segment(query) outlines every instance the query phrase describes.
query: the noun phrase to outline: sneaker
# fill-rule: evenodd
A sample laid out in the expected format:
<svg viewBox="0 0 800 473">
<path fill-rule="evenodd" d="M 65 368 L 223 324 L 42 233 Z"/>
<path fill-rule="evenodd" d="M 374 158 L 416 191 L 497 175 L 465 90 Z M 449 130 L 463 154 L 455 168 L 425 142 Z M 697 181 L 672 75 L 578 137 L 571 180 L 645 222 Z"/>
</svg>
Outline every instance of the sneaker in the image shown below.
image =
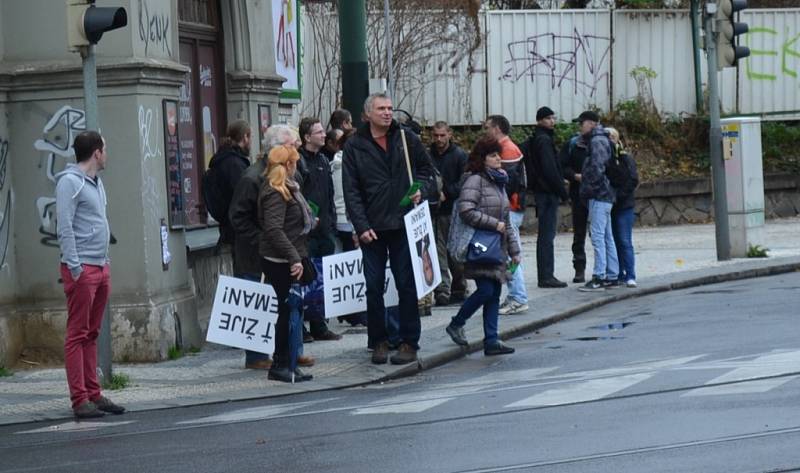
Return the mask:
<svg viewBox="0 0 800 473">
<path fill-rule="evenodd" d="M 466 338 L 464 328 L 462 327 L 454 326 L 451 322 L 446 328 L 446 333 L 451 337 L 452 341 L 458 345 L 463 346 L 468 346 L 468 341 Z"/>
<path fill-rule="evenodd" d="M 528 304 L 521 304 L 513 300 L 507 300 L 499 309 L 499 314 L 504 315 L 511 315 L 521 313 L 526 311 L 530 308 Z"/>
<path fill-rule="evenodd" d="M 98 399 L 92 401 L 98 410 L 108 413 L 119 415 L 125 412 L 125 408 L 121 406 L 116 404 L 106 397 L 101 395 Z"/>
<path fill-rule="evenodd" d="M 287 383 L 308 381 L 312 379 L 312 375 L 307 375 L 298 369 L 293 372 L 287 367 L 280 367 L 273 365 L 273 367 L 269 370 L 267 378 L 271 380 L 279 381 Z M 293 380 L 292 374 L 294 374 L 294 378 Z"/>
<path fill-rule="evenodd" d="M 576 270 L 575 276 L 572 281 L 574 283 L 584 283 L 585 281 L 585 275 L 584 271 L 578 271 Z"/>
<path fill-rule="evenodd" d="M 579 291 L 588 292 L 601 292 L 605 290 L 605 287 L 603 286 L 603 282 L 598 276 L 593 276 L 591 280 L 586 283 L 585 285 L 578 288 Z"/>
<path fill-rule="evenodd" d="M 553 277 L 538 282 L 538 288 L 563 288 L 567 287 L 567 283 L 563 282 Z"/>
<path fill-rule="evenodd" d="M 75 417 L 80 419 L 95 418 L 103 417 L 105 413 L 97 408 L 97 407 L 93 402 L 89 401 L 85 401 L 75 408 L 73 410 Z"/>
<path fill-rule="evenodd" d="M 630 279 L 626 281 L 625 285 L 629 288 L 636 288 L 637 286 L 636 280 Z"/>
<path fill-rule="evenodd" d="M 319 334 L 312 334 L 313 340 L 318 341 L 336 341 L 341 339 L 343 335 L 337 334 L 330 330 L 324 332 Z"/>
<path fill-rule="evenodd" d="M 308 330 L 307 330 L 304 325 L 302 331 L 303 339 L 303 343 L 305 344 L 314 342 L 314 338 Z"/>
<path fill-rule="evenodd" d="M 484 352 L 485 356 L 491 356 L 500 355 L 511 354 L 515 352 L 514 348 L 504 344 L 500 341 L 484 346 Z"/>
<path fill-rule="evenodd" d="M 245 366 L 246 369 L 261 370 L 269 370 L 272 365 L 272 359 L 265 359 L 257 361 L 246 363 Z"/>
<path fill-rule="evenodd" d="M 371 362 L 374 364 L 386 364 L 388 360 L 389 345 L 388 341 L 380 342 L 376 347 L 374 347 L 371 358 Z"/>
<path fill-rule="evenodd" d="M 622 282 L 616 279 L 612 279 L 614 280 L 603 280 L 602 283 L 603 287 L 607 288 L 608 289 L 617 289 L 621 288 L 622 284 Z"/>
<path fill-rule="evenodd" d="M 298 366 L 307 367 L 311 367 L 315 364 L 315 360 L 313 356 L 307 355 L 301 355 L 297 357 L 297 364 Z"/>
<path fill-rule="evenodd" d="M 295 382 L 298 382 L 309 381 L 313 379 L 313 375 L 305 373 L 299 368 L 296 368 L 294 372 L 295 374 Z"/>
<path fill-rule="evenodd" d="M 391 357 L 391 363 L 395 365 L 402 365 L 411 363 L 417 361 L 417 350 L 410 345 L 406 343 L 401 343 L 397 353 Z"/>
</svg>

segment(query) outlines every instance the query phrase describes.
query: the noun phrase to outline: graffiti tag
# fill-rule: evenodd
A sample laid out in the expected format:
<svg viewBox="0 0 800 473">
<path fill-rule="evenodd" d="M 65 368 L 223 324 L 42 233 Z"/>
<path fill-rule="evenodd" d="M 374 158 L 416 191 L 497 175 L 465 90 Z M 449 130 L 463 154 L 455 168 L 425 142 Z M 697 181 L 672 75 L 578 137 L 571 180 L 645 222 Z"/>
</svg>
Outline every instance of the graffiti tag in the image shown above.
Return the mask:
<svg viewBox="0 0 800 473">
<path fill-rule="evenodd" d="M 795 45 L 800 39 L 800 32 L 792 37 L 787 27 L 785 34 L 785 40 L 781 43 L 776 30 L 764 27 L 754 27 L 749 29 L 748 33 L 744 35 L 745 43 L 750 49 L 751 56 L 746 59 L 746 65 L 745 70 L 747 78 L 751 80 L 762 80 L 777 81 L 778 75 L 774 72 L 778 65 L 773 65 L 771 72 L 760 71 L 756 71 L 753 63 L 756 57 L 772 57 L 776 58 L 780 57 L 780 72 L 786 76 L 794 78 L 798 77 L 797 69 L 800 69 L 799 63 L 794 70 L 790 67 L 789 62 L 793 57 L 796 60 L 800 58 L 800 44 Z M 779 45 L 779 49 L 756 49 L 750 44 L 754 35 L 767 35 L 776 42 L 772 44 Z M 766 61 L 758 61 L 766 66 Z"/>
<path fill-rule="evenodd" d="M 148 2 L 139 0 L 138 30 L 140 39 L 145 45 L 145 55 L 147 55 L 149 46 L 160 47 L 162 51 L 171 57 L 170 36 L 170 18 L 166 13 L 155 14 L 151 14 Z"/>
</svg>

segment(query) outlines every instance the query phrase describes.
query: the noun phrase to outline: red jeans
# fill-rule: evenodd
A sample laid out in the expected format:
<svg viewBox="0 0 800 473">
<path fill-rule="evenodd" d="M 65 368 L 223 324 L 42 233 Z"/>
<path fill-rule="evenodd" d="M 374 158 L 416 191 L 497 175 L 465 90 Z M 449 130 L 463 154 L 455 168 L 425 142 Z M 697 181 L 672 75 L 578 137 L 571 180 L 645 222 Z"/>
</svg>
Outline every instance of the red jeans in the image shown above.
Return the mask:
<svg viewBox="0 0 800 473">
<path fill-rule="evenodd" d="M 62 263 L 60 269 L 67 301 L 68 315 L 64 348 L 66 373 L 73 409 L 88 400 L 95 400 L 101 396 L 101 388 L 97 379 L 97 351 L 96 344 L 105 308 L 111 290 L 109 266 L 83 265 L 83 271 L 76 282 L 66 265 Z"/>
</svg>

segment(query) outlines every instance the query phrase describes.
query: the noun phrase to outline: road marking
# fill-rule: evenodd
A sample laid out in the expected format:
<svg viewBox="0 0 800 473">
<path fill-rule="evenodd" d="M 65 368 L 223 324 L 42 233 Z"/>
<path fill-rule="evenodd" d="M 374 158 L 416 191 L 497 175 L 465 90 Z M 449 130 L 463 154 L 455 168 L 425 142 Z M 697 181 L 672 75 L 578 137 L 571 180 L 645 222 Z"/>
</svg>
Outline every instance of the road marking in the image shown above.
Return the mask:
<svg viewBox="0 0 800 473">
<path fill-rule="evenodd" d="M 286 404 L 241 409 L 232 411 L 221 414 L 184 421 L 177 422 L 178 425 L 189 424 L 224 423 L 267 419 L 273 417 L 292 411 L 313 405 L 334 400 L 332 399 L 325 399 L 323 400 Z"/>
<path fill-rule="evenodd" d="M 563 387 L 549 390 L 510 404 L 504 407 L 509 408 L 547 406 L 553 406 L 594 400 L 602 398 L 627 388 L 652 377 L 654 373 L 640 373 L 630 375 L 596 379 L 568 384 Z"/>
<path fill-rule="evenodd" d="M 415 413 L 423 412 L 437 406 L 449 401 L 454 398 L 444 398 L 392 404 L 371 407 L 359 408 L 352 412 L 352 415 L 383 414 L 392 414 Z"/>
<path fill-rule="evenodd" d="M 136 422 L 136 421 L 103 422 L 97 421 L 71 421 L 65 423 L 53 425 L 47 427 L 25 431 L 15 432 L 15 434 L 57 433 L 80 432 L 98 430 L 104 428 L 119 426 Z"/>
<path fill-rule="evenodd" d="M 709 385 L 741 381 L 754 380 L 750 382 L 698 388 L 683 394 L 688 397 L 697 396 L 757 393 L 763 393 L 782 385 L 797 378 L 796 376 L 777 377 L 785 374 L 796 372 L 800 369 L 800 351 L 791 351 L 787 352 L 776 352 L 762 356 L 750 361 L 739 363 L 739 367 L 713 379 L 704 384 Z M 770 379 L 758 379 L 756 378 L 778 377 Z"/>
</svg>

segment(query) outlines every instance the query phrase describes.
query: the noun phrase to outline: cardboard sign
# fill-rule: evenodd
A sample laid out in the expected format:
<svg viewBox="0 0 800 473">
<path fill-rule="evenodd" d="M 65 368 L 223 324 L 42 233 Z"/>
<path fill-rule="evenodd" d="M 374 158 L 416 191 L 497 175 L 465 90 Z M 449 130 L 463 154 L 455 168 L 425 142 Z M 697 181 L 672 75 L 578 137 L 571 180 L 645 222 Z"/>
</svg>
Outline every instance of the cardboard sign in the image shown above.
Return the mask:
<svg viewBox="0 0 800 473">
<path fill-rule="evenodd" d="M 323 268 L 325 315 L 329 318 L 366 311 L 366 285 L 364 275 L 361 249 L 324 257 L 322 261 Z M 397 306 L 399 298 L 393 277 L 387 260 L 384 283 L 384 301 L 385 307 Z"/>
<path fill-rule="evenodd" d="M 215 296 L 207 333 L 207 341 L 233 347 L 241 348 L 262 353 L 272 354 L 274 349 L 275 324 L 278 316 L 278 300 L 271 285 L 220 275 Z"/>
<path fill-rule="evenodd" d="M 406 214 L 404 218 L 416 287 L 417 297 L 421 298 L 432 292 L 441 282 L 441 276 L 439 263 L 437 255 L 436 240 L 428 202 L 423 200 L 423 203 L 417 206 Z"/>
</svg>

